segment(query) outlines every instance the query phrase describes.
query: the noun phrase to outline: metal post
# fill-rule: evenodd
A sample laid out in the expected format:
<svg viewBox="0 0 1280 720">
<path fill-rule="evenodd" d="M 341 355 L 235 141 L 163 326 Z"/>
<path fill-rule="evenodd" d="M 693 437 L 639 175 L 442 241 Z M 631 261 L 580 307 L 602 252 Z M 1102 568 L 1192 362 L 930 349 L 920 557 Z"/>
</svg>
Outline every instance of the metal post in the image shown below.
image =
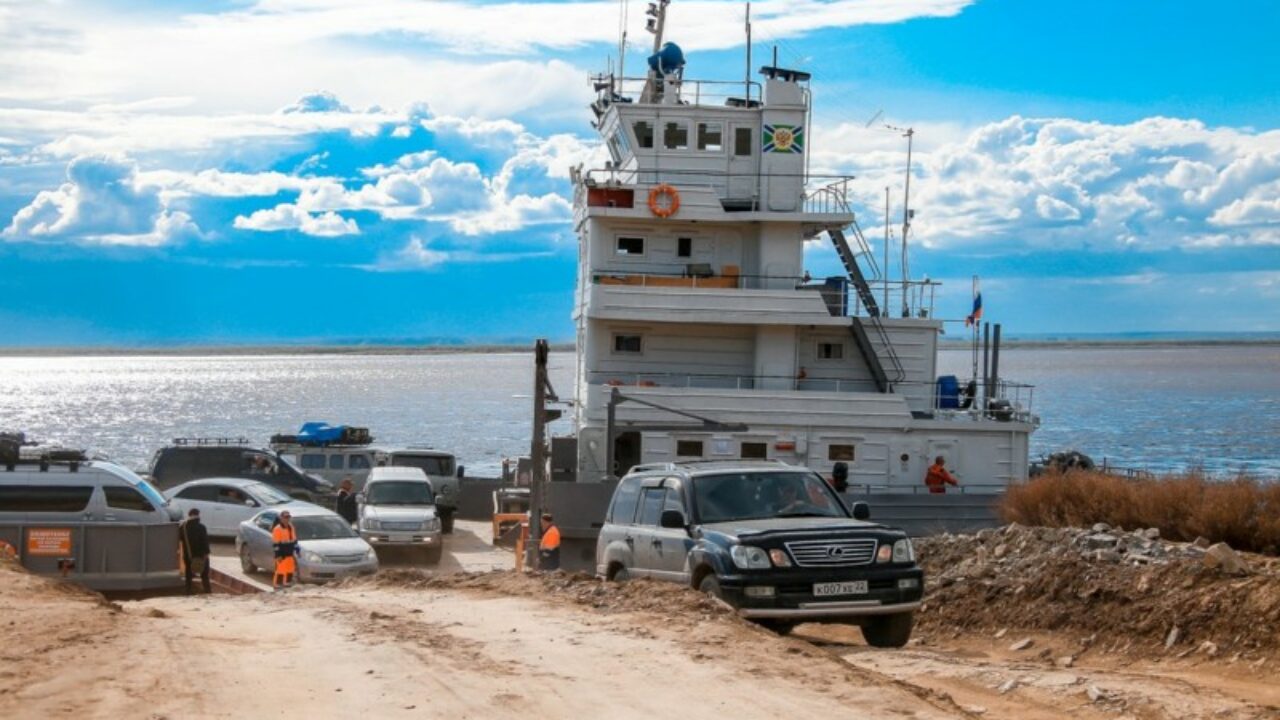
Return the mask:
<svg viewBox="0 0 1280 720">
<path fill-rule="evenodd" d="M 992 341 L 992 349 L 990 375 L 990 382 L 992 386 L 991 397 L 996 397 L 996 390 L 999 380 L 999 358 L 1001 339 L 1001 324 L 997 323 L 994 327 L 994 331 Z"/>
<path fill-rule="evenodd" d="M 984 411 L 986 407 L 986 401 L 990 399 L 991 395 L 990 380 L 990 323 L 983 322 L 982 366 L 982 380 L 983 384 L 982 389 L 983 407 Z"/>
<path fill-rule="evenodd" d="M 617 388 L 613 387 L 610 391 L 610 395 L 607 405 L 606 438 L 606 459 L 605 464 L 606 480 L 615 480 L 614 461 L 616 434 L 616 408 L 620 394 Z"/>
<path fill-rule="evenodd" d="M 531 485 L 530 500 L 529 541 L 525 548 L 526 565 L 531 568 L 536 567 L 537 550 L 541 534 L 540 521 L 543 510 L 543 497 L 547 460 L 547 451 L 545 439 L 546 413 L 547 365 L 549 348 L 547 340 L 539 338 L 535 343 L 535 362 L 532 439 L 530 456 L 531 460 Z"/>
<path fill-rule="evenodd" d="M 901 264 L 903 284 L 903 298 L 902 317 L 909 317 L 910 314 L 906 294 L 909 278 L 908 245 L 908 238 L 911 218 L 909 206 L 909 200 L 912 154 L 913 139 L 914 131 L 911 127 L 904 132 L 908 141 L 907 163 L 904 190 L 904 203 L 902 237 L 902 251 Z"/>
<path fill-rule="evenodd" d="M 883 277 L 884 282 L 883 295 L 882 312 L 886 314 L 890 313 L 889 294 L 889 273 L 890 217 L 890 188 L 886 185 L 885 190 L 884 242 L 883 253 L 884 258 Z"/>
</svg>

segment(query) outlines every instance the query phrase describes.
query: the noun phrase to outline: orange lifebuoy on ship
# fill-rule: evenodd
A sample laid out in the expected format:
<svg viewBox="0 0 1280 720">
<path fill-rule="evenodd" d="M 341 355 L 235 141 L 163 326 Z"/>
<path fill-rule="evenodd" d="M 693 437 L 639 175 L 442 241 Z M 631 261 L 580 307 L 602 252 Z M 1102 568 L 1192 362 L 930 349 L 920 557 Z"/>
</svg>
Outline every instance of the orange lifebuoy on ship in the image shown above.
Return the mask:
<svg viewBox="0 0 1280 720">
<path fill-rule="evenodd" d="M 654 186 L 651 190 L 648 197 L 648 205 L 651 213 L 660 218 L 666 218 L 672 216 L 679 210 L 680 204 L 679 194 L 675 187 L 664 183 Z M 660 203 L 660 199 L 664 197 L 668 198 L 665 205 Z"/>
</svg>

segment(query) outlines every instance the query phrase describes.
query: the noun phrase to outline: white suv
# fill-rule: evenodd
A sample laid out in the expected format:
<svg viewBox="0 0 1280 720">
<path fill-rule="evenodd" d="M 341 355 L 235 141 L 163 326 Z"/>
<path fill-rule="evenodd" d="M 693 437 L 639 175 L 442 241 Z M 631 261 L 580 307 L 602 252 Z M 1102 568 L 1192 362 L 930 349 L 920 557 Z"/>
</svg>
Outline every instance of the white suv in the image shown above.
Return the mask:
<svg viewBox="0 0 1280 720">
<path fill-rule="evenodd" d="M 442 554 L 442 540 L 441 521 L 437 514 L 432 483 L 421 469 L 409 467 L 379 467 L 372 470 L 363 490 L 358 497 L 360 504 L 358 527 L 360 535 L 376 549 L 401 548 L 417 550 L 423 553 L 427 562 L 433 564 L 438 563 Z"/>
</svg>

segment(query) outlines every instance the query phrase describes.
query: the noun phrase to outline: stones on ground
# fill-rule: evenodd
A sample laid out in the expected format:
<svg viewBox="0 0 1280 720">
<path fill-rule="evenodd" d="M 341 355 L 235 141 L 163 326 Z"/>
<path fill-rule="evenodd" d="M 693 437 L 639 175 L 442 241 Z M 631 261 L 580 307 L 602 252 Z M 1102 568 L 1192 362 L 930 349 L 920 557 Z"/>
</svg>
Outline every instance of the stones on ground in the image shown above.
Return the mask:
<svg viewBox="0 0 1280 720">
<path fill-rule="evenodd" d="M 1112 528 L 1109 524 L 1100 522 L 1093 525 L 1091 530 L 1095 533 L 1106 533 L 1112 530 Z"/>
<path fill-rule="evenodd" d="M 1149 541 L 1154 541 L 1160 539 L 1161 533 L 1159 529 L 1154 527 L 1152 528 L 1148 528 L 1142 531 L 1142 536 Z"/>
<path fill-rule="evenodd" d="M 1198 652 L 1209 657 L 1215 657 L 1219 654 L 1219 649 L 1218 645 L 1210 641 L 1203 641 L 1198 649 Z"/>
<path fill-rule="evenodd" d="M 1066 655 L 1056 658 L 1055 665 L 1061 668 L 1072 668 L 1076 659 L 1074 655 Z"/>
<path fill-rule="evenodd" d="M 1096 685 L 1087 685 L 1085 692 L 1090 702 L 1097 703 L 1105 701 L 1110 698 L 1109 697 L 1108 693 Z"/>
<path fill-rule="evenodd" d="M 1019 684 L 1016 679 L 1009 679 L 998 687 L 998 692 L 1001 696 L 1007 694 L 1017 688 Z"/>
<path fill-rule="evenodd" d="M 1192 544 L 1195 547 L 1203 549 L 1207 549 L 1212 545 L 1211 541 L 1206 538 L 1202 536 L 1198 536 Z"/>
<path fill-rule="evenodd" d="M 1034 640 L 1031 638 L 1025 638 L 1010 645 L 1010 651 L 1016 652 L 1028 649 L 1034 644 Z"/>
<path fill-rule="evenodd" d="M 1166 649 L 1170 649 L 1178 642 L 1181 630 L 1175 625 L 1170 630 L 1166 637 L 1164 645 Z"/>
<path fill-rule="evenodd" d="M 1092 549 L 1113 548 L 1116 546 L 1118 539 L 1116 536 L 1105 532 L 1098 532 L 1085 537 L 1085 542 L 1086 546 Z"/>
<path fill-rule="evenodd" d="M 987 713 L 987 707 L 976 705 L 971 705 L 962 707 L 967 713 L 975 715 L 983 715 Z"/>
<path fill-rule="evenodd" d="M 1218 543 L 1207 548 L 1202 561 L 1206 567 L 1219 570 L 1225 573 L 1243 575 L 1249 573 L 1249 568 L 1242 558 L 1226 543 Z"/>
<path fill-rule="evenodd" d="M 1007 628 L 1003 628 L 998 631 L 994 634 L 995 639 L 1002 639 L 1007 634 L 1008 630 Z"/>
</svg>

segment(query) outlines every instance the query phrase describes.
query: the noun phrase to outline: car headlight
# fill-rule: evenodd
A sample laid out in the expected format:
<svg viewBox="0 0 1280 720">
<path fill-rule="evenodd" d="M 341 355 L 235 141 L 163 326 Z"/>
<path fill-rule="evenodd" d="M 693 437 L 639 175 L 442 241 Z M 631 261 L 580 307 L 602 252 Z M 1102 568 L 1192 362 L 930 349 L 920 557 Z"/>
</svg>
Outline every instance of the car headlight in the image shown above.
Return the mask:
<svg viewBox="0 0 1280 720">
<path fill-rule="evenodd" d="M 375 519 L 367 519 L 363 521 L 363 529 L 368 530 L 381 530 L 381 525 L 379 521 Z"/>
<path fill-rule="evenodd" d="M 376 551 L 371 547 L 366 550 L 364 557 L 365 561 L 371 561 L 376 560 Z"/>
<path fill-rule="evenodd" d="M 771 564 L 768 554 L 764 549 L 756 546 L 742 545 L 734 545 L 730 552 L 731 558 L 737 567 L 743 569 L 750 569 L 769 568 Z"/>
<path fill-rule="evenodd" d="M 441 528 L 441 522 L 439 518 L 430 518 L 424 524 L 424 529 L 430 532 L 439 531 Z"/>
<path fill-rule="evenodd" d="M 302 553 L 302 557 L 303 561 L 312 564 L 322 564 L 326 561 L 323 556 L 313 551 L 305 550 Z"/>
<path fill-rule="evenodd" d="M 893 562 L 898 563 L 906 563 L 915 561 L 914 549 L 909 539 L 905 538 L 894 542 L 892 553 Z"/>
</svg>

